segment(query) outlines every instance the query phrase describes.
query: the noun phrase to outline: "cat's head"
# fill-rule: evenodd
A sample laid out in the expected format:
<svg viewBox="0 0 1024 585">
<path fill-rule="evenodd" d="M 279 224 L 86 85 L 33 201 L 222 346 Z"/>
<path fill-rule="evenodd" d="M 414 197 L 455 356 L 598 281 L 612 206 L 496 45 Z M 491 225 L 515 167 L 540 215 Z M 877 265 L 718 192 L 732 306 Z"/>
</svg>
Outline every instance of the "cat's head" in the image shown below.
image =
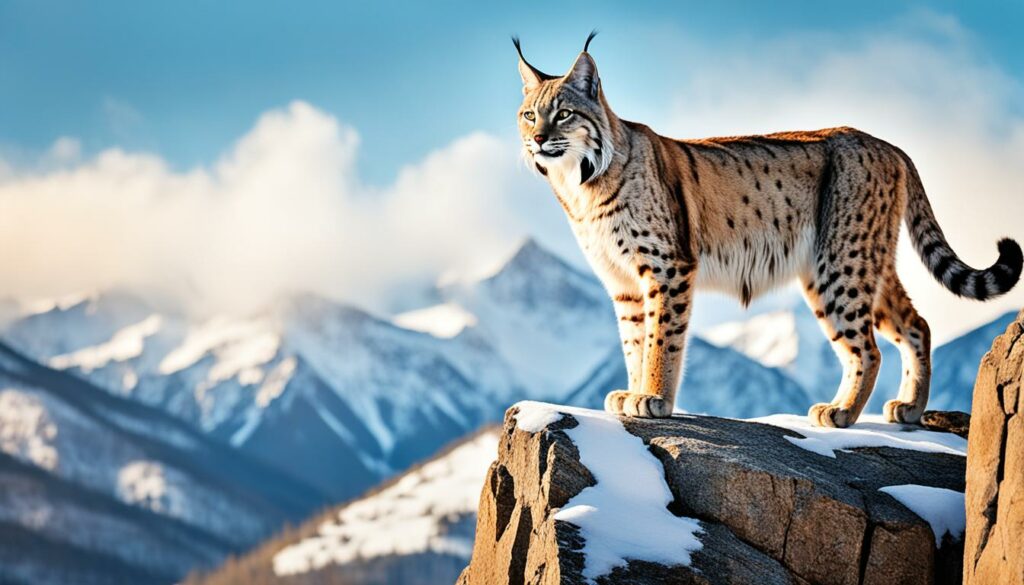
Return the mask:
<svg viewBox="0 0 1024 585">
<path fill-rule="evenodd" d="M 614 148 L 609 121 L 610 115 L 606 108 L 595 61 L 586 50 L 596 33 L 590 33 L 583 50 L 567 73 L 561 77 L 545 74 L 528 63 L 523 56 L 519 40 L 512 38 L 519 55 L 519 71 L 522 78 L 524 98 L 518 112 L 518 124 L 527 160 L 541 173 L 558 172 L 566 180 L 578 181 L 580 185 L 601 175 L 611 163 Z"/>
</svg>

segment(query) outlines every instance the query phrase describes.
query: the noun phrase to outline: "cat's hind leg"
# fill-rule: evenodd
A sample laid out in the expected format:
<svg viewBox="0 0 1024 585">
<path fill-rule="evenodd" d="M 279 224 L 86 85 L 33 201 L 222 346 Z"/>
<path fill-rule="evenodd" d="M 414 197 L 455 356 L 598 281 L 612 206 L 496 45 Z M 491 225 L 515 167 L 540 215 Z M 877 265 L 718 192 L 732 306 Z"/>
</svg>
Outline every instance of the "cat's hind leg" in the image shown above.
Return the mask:
<svg viewBox="0 0 1024 585">
<path fill-rule="evenodd" d="M 915 423 L 919 421 L 928 401 L 931 369 L 930 358 L 930 330 L 925 320 L 918 315 L 894 271 L 890 270 L 884 281 L 882 290 L 874 305 L 874 323 L 879 333 L 899 348 L 903 368 L 901 382 L 897 399 L 886 402 L 883 409 L 884 418 L 890 422 Z"/>
<path fill-rule="evenodd" d="M 881 362 L 881 356 L 874 339 L 870 306 L 870 290 L 866 291 L 860 289 L 861 284 L 851 280 L 844 280 L 845 284 L 829 278 L 834 272 L 822 275 L 819 270 L 818 278 L 803 280 L 805 297 L 842 364 L 844 373 L 839 389 L 831 402 L 816 404 L 810 408 L 808 415 L 814 425 L 829 427 L 847 427 L 856 421 L 867 402 L 875 383 Z"/>
</svg>

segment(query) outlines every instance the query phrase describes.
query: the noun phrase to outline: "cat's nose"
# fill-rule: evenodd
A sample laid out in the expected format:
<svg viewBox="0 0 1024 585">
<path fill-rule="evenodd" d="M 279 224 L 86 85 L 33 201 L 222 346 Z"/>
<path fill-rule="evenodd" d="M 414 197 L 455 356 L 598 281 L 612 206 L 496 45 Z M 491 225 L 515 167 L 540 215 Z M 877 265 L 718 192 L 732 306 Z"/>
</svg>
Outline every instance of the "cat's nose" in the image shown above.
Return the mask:
<svg viewBox="0 0 1024 585">
<path fill-rule="evenodd" d="M 548 137 L 542 134 L 538 134 L 533 136 L 533 138 L 535 142 L 539 145 L 541 145 L 546 141 Z"/>
</svg>

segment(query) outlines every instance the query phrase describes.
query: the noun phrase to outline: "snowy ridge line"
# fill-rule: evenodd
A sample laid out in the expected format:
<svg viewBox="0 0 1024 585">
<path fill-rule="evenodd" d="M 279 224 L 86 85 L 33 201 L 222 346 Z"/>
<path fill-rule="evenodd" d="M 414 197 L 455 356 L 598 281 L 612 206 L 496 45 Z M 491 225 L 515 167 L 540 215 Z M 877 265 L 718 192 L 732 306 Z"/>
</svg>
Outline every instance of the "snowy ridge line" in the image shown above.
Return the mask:
<svg viewBox="0 0 1024 585">
<path fill-rule="evenodd" d="M 163 317 L 157 314 L 153 314 L 142 321 L 125 327 L 114 333 L 108 341 L 82 348 L 73 352 L 52 357 L 48 362 L 49 367 L 61 370 L 76 367 L 87 373 L 103 367 L 112 362 L 122 362 L 141 356 L 144 350 L 145 339 L 157 333 L 163 324 Z"/>
<path fill-rule="evenodd" d="M 498 433 L 496 428 L 488 427 L 391 481 L 311 522 L 300 539 L 275 553 L 272 561 L 274 573 L 279 576 L 294 575 L 318 570 L 330 564 L 341 564 L 384 556 L 417 554 L 428 551 L 468 559 L 472 549 L 472 537 L 445 534 L 447 524 L 475 513 L 481 485 L 497 449 Z"/>
</svg>

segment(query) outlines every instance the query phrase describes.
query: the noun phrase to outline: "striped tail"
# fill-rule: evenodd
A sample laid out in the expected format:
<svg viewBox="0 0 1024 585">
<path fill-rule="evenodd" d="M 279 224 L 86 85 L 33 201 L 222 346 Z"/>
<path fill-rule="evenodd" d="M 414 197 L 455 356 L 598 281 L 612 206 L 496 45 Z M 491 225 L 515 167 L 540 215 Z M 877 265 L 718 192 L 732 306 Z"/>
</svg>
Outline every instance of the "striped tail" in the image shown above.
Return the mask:
<svg viewBox="0 0 1024 585">
<path fill-rule="evenodd" d="M 904 220 L 914 246 L 923 262 L 935 278 L 950 291 L 958 296 L 981 300 L 993 298 L 1008 292 L 1019 280 L 1024 262 L 1021 249 L 1017 242 L 1006 237 L 998 242 L 999 257 L 995 264 L 983 270 L 973 268 L 964 263 L 951 248 L 936 220 L 917 171 L 909 157 L 903 155 L 907 172 L 908 200 Z"/>
</svg>

